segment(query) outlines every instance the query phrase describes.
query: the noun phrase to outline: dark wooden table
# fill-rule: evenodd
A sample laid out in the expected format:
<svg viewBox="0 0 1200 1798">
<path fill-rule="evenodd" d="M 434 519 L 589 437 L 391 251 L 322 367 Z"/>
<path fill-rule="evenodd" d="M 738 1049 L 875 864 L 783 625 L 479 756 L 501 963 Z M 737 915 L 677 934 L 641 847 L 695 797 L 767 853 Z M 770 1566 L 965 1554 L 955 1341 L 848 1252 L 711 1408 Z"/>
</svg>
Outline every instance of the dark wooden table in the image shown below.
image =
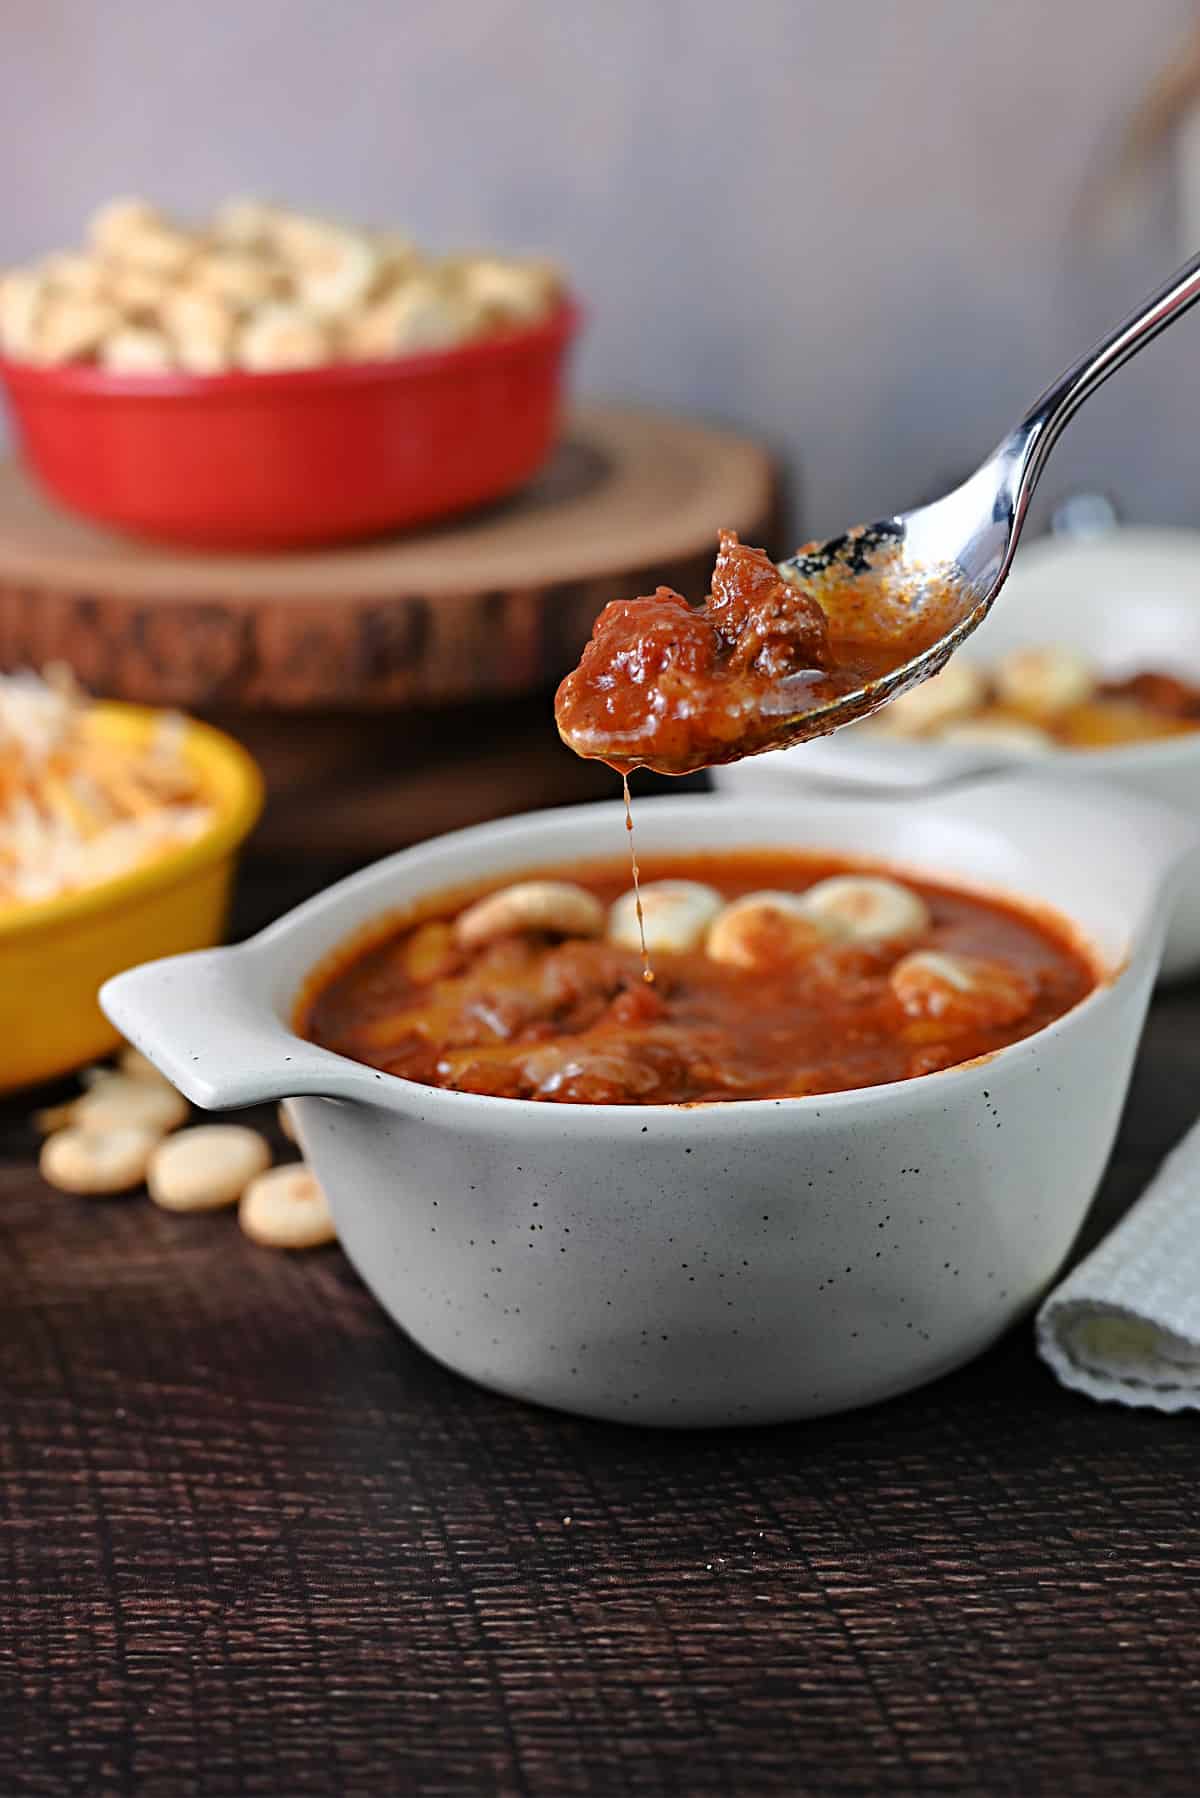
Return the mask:
<svg viewBox="0 0 1200 1798">
<path fill-rule="evenodd" d="M 511 1794 L 804 1793 L 1188 1794 L 1200 1792 L 1200 1437 L 1196 1421 L 1104 1408 L 1061 1391 L 1035 1358 L 1027 1325 L 966 1371 L 885 1407 L 805 1426 L 693 1436 L 639 1433 L 534 1411 L 480 1392 L 431 1364 L 386 1321 L 335 1249 L 292 1260 L 250 1246 L 230 1218 L 172 1218 L 139 1199 L 89 1203 L 48 1192 L 33 1174 L 25 1105 L 7 1107 L 0 1137 L 0 1794 Z M 1200 1107 L 1200 989 L 1157 1001 L 1115 1160 L 1088 1228 L 1092 1238 L 1120 1213 Z M 243 883 L 240 925 L 250 927 L 326 877 L 313 867 L 259 873 Z"/>
</svg>

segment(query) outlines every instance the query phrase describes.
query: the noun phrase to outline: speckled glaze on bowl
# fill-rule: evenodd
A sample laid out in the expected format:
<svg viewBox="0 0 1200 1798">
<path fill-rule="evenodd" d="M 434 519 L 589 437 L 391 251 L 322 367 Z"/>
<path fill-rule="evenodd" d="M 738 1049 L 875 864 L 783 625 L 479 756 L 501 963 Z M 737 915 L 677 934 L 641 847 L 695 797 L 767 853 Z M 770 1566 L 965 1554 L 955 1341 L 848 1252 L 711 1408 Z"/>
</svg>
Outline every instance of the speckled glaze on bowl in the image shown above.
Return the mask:
<svg viewBox="0 0 1200 1798">
<path fill-rule="evenodd" d="M 221 1108 L 288 1096 L 304 1149 L 330 1195 L 344 1249 L 379 1301 L 419 1345 L 457 1372 L 509 1395 L 594 1416 L 651 1425 L 717 1425 L 808 1417 L 885 1398 L 948 1371 L 988 1345 L 1037 1298 L 1071 1246 L 1109 1155 L 1160 951 L 1170 872 L 1193 838 L 1171 811 L 1030 779 L 1010 781 L 980 812 L 968 797 L 945 795 L 908 807 L 729 803 L 715 797 L 647 801 L 636 812 L 645 852 L 795 845 L 866 857 L 1056 907 L 1086 936 L 1107 978 L 1081 1005 L 1043 1031 L 980 1063 L 893 1085 L 815 1098 L 684 1107 L 574 1107 L 432 1090 L 364 1067 L 297 1038 L 287 1020 L 311 969 L 361 926 L 428 893 L 541 865 L 623 853 L 622 808 L 591 805 L 488 824 L 405 851 L 339 884 L 242 946 L 153 963 L 109 982 L 101 998 L 112 1020 L 198 1105 Z"/>
</svg>

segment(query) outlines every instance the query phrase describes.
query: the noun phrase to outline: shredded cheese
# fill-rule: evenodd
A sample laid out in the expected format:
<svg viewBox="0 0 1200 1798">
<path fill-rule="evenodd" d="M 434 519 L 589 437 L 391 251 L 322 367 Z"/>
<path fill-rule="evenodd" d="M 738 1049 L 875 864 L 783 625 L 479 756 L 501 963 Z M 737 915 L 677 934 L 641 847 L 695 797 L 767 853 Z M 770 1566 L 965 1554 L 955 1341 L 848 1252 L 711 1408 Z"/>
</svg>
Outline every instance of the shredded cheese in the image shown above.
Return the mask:
<svg viewBox="0 0 1200 1798">
<path fill-rule="evenodd" d="M 197 837 L 211 823 L 213 811 L 182 751 L 184 720 L 166 713 L 149 743 L 141 746 L 116 742 L 97 728 L 95 708 L 63 665 L 52 665 L 41 675 L 29 671 L 0 676 L 0 905 L 33 903 L 90 887 L 145 863 Z"/>
</svg>

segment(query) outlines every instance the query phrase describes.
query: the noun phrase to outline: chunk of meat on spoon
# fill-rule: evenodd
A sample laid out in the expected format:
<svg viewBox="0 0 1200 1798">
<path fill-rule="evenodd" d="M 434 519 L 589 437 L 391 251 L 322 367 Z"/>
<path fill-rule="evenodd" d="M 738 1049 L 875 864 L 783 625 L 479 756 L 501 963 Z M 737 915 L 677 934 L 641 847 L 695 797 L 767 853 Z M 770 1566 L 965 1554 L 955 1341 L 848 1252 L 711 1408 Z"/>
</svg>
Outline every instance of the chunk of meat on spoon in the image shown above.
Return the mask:
<svg viewBox="0 0 1200 1798">
<path fill-rule="evenodd" d="M 622 773 L 641 765 L 678 774 L 747 753 L 746 738 L 779 682 L 826 679 L 830 658 L 827 622 L 818 601 L 789 584 L 763 552 L 740 544 L 734 533 L 722 533 L 709 600 L 699 609 L 671 589 L 660 586 L 653 596 L 612 603 L 601 613 L 577 670 L 562 683 L 556 701 L 556 717 L 562 738 L 580 755 L 605 760 Z"/>
<path fill-rule="evenodd" d="M 734 532 L 723 532 L 709 597 L 699 609 L 668 587 L 650 596 L 612 603 L 600 614 L 577 669 L 562 682 L 556 700 L 556 719 L 562 739 L 580 756 L 605 761 L 622 775 L 641 765 L 665 774 L 681 774 L 732 761 L 822 733 L 821 714 L 936 639 L 935 621 L 926 602 L 919 618 L 907 595 L 893 594 L 882 576 L 869 582 L 824 581 L 818 595 L 784 575 L 763 551 L 742 545 Z"/>
</svg>

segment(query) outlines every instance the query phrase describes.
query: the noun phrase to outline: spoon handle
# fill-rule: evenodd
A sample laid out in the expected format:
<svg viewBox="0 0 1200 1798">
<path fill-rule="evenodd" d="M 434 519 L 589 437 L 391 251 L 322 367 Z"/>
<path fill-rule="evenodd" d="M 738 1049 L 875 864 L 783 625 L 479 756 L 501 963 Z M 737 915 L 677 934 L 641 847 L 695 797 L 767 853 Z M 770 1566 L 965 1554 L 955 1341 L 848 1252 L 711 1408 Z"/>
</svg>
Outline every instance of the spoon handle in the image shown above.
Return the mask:
<svg viewBox="0 0 1200 1798">
<path fill-rule="evenodd" d="M 1000 445 L 994 458 L 1006 464 L 1013 526 L 1011 543 L 1014 548 L 1032 494 L 1058 436 L 1074 413 L 1111 374 L 1200 299 L 1200 254 L 1196 255 L 1045 390 L 1013 432 Z"/>
</svg>

